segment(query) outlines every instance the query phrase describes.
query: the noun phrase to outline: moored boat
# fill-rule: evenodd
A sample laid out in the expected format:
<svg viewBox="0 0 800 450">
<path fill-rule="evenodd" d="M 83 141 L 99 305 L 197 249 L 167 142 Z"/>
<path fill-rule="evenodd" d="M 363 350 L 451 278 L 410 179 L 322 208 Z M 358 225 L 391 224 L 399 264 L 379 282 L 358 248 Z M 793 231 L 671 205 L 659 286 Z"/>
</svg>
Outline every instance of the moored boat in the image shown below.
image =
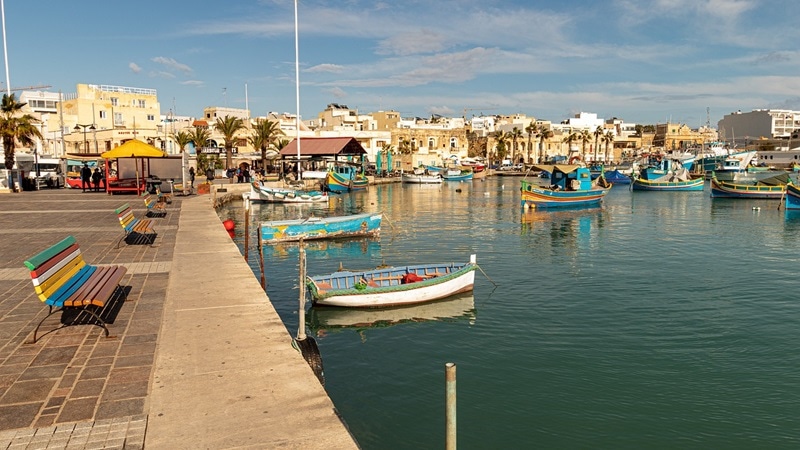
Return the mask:
<svg viewBox="0 0 800 450">
<path fill-rule="evenodd" d="M 786 187 L 785 202 L 785 206 L 786 210 L 800 210 L 800 186 L 792 184 L 788 184 Z"/>
<path fill-rule="evenodd" d="M 612 184 L 608 183 L 602 176 L 592 181 L 589 169 L 578 165 L 562 165 L 544 166 L 538 165 L 535 169 L 551 173 L 550 180 L 550 186 L 539 186 L 526 180 L 521 180 L 521 203 L 523 207 L 548 208 L 562 208 L 590 206 L 600 203 L 605 195 L 610 191 Z"/>
<path fill-rule="evenodd" d="M 648 180 L 640 178 L 637 178 L 632 181 L 631 186 L 632 190 L 655 191 L 703 191 L 705 180 L 702 178 L 683 180 L 674 180 L 666 179 Z"/>
<path fill-rule="evenodd" d="M 256 202 L 281 203 L 311 203 L 328 201 L 329 198 L 326 192 L 284 188 L 270 187 L 265 185 L 259 181 L 253 181 L 251 184 L 250 200 Z"/>
<path fill-rule="evenodd" d="M 452 263 L 426 264 L 377 268 L 365 271 L 338 271 L 328 275 L 312 276 L 305 277 L 314 304 L 345 307 L 368 308 L 410 305 L 438 300 L 457 294 L 472 291 L 474 283 L 474 272 L 477 268 L 476 258 L 473 254 L 467 263 Z"/>
<path fill-rule="evenodd" d="M 615 168 L 614 170 L 606 171 L 602 173 L 606 181 L 611 183 L 615 185 L 629 185 L 632 180 L 630 176 L 625 174 Z"/>
<path fill-rule="evenodd" d="M 737 198 L 760 199 L 779 199 L 786 193 L 786 185 L 792 181 L 787 172 L 767 179 L 751 183 L 741 183 L 719 180 L 714 175 L 711 180 L 711 197 L 716 198 Z"/>
<path fill-rule="evenodd" d="M 413 173 L 402 173 L 401 178 L 402 183 L 419 184 L 438 184 L 442 183 L 443 179 L 440 173 L 436 173 L 432 174 L 427 172 L 423 169 L 415 169 Z"/>
<path fill-rule="evenodd" d="M 358 171 L 357 166 L 340 164 L 335 166 L 328 171 L 325 185 L 327 190 L 334 192 L 348 192 L 362 190 L 366 190 L 369 183 L 368 179 Z"/>
<path fill-rule="evenodd" d="M 444 181 L 456 182 L 465 181 L 469 181 L 473 179 L 473 172 L 471 168 L 467 168 L 465 169 L 448 169 L 442 173 L 442 177 Z"/>
<path fill-rule="evenodd" d="M 302 238 L 307 240 L 314 239 L 329 239 L 379 235 L 382 213 L 365 213 L 345 216 L 321 217 L 310 217 L 305 219 L 285 220 L 262 222 L 260 228 L 262 240 L 267 243 L 297 241 Z"/>
</svg>

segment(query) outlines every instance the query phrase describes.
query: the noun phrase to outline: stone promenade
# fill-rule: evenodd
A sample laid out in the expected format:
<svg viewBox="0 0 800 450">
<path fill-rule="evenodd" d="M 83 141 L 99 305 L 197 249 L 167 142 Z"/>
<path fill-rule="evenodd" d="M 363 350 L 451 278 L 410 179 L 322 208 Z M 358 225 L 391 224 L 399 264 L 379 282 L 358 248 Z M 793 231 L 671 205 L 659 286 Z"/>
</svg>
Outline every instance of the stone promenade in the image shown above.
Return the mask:
<svg viewBox="0 0 800 450">
<path fill-rule="evenodd" d="M 167 208 L 166 217 L 153 219 L 158 235 L 153 246 L 120 243 L 123 232 L 113 209 L 129 202 L 138 218 L 147 212 L 141 198 L 130 195 L 115 196 L 64 189 L 0 195 L 0 419 L 0 449 L 85 449 L 108 448 L 130 449 L 271 448 L 357 448 L 321 385 L 298 351 L 292 347 L 292 338 L 214 212 L 210 195 L 178 197 Z M 34 327 L 48 312 L 36 296 L 23 261 L 69 235 L 75 236 L 89 264 L 119 264 L 128 268 L 121 284 L 126 295 L 110 328 L 112 338 L 105 338 L 100 327 L 89 325 L 73 326 L 57 330 L 31 344 Z M 61 316 L 55 313 L 41 327 L 45 332 L 58 326 Z"/>
</svg>

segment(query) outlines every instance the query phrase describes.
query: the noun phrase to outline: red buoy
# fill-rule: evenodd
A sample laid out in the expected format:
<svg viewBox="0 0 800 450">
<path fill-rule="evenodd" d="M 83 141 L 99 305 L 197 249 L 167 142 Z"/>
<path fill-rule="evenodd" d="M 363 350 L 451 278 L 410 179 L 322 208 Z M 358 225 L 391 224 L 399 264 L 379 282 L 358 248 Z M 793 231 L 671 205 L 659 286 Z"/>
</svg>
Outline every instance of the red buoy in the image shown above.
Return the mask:
<svg viewBox="0 0 800 450">
<path fill-rule="evenodd" d="M 231 231 L 234 230 L 235 226 L 234 220 L 228 219 L 222 222 L 224 227 L 227 231 Z"/>
</svg>

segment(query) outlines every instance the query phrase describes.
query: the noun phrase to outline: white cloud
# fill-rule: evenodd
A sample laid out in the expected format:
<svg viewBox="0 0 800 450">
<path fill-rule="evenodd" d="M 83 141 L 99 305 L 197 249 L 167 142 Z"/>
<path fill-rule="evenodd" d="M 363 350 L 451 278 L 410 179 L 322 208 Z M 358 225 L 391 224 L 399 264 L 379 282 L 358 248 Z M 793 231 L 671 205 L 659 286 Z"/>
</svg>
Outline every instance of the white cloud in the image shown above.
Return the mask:
<svg viewBox="0 0 800 450">
<path fill-rule="evenodd" d="M 130 62 L 128 66 L 131 71 L 135 73 L 140 73 L 142 70 L 142 68 L 135 63 L 134 62 Z"/>
<path fill-rule="evenodd" d="M 314 66 L 304 70 L 304 72 L 311 73 L 319 73 L 323 72 L 330 73 L 340 73 L 344 71 L 344 66 L 335 64 L 321 64 Z"/>
<path fill-rule="evenodd" d="M 159 56 L 152 58 L 153 62 L 160 64 L 170 69 L 179 71 L 188 74 L 192 72 L 192 68 L 185 64 L 179 63 L 175 59 L 166 57 Z"/>
<path fill-rule="evenodd" d="M 338 99 L 342 99 L 347 97 L 348 95 L 346 91 L 338 87 L 333 87 L 335 88 L 327 89 L 325 92 Z"/>
<path fill-rule="evenodd" d="M 181 85 L 191 86 L 200 87 L 204 86 L 205 82 L 198 80 L 188 80 L 180 82 Z"/>
</svg>

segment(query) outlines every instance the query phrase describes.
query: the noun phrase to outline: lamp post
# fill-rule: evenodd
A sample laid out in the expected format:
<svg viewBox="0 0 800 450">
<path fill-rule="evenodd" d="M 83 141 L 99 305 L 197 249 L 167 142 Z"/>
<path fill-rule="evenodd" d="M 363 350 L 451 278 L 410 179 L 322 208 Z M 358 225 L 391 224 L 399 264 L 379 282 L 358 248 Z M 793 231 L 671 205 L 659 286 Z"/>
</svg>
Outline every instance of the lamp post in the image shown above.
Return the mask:
<svg viewBox="0 0 800 450">
<path fill-rule="evenodd" d="M 86 153 L 89 153 L 88 142 L 86 135 L 87 129 L 91 130 L 95 130 L 96 129 L 94 125 L 95 124 L 87 124 L 85 125 L 81 124 L 77 124 L 74 128 L 75 131 L 79 131 L 83 128 L 83 134 L 84 140 L 83 138 L 86 148 Z"/>
</svg>

